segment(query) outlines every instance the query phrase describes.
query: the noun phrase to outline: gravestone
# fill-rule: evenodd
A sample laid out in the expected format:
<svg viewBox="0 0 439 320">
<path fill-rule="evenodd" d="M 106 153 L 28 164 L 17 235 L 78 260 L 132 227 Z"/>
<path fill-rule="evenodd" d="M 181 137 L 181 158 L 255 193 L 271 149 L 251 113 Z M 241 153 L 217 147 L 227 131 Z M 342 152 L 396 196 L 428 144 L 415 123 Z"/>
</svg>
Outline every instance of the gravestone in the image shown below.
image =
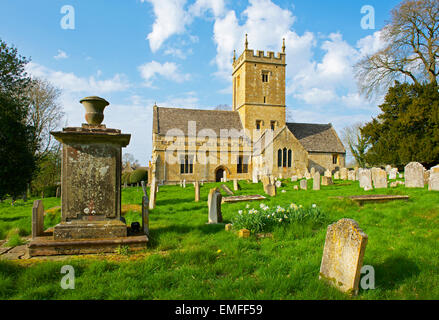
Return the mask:
<svg viewBox="0 0 439 320">
<path fill-rule="evenodd" d="M 279 174 L 278 179 L 283 179 L 283 178 L 282 174 Z"/>
<path fill-rule="evenodd" d="M 270 184 L 270 178 L 268 176 L 264 175 L 264 177 L 263 175 L 261 179 L 263 186 L 264 186 L 268 184 Z"/>
<path fill-rule="evenodd" d="M 200 186 L 198 181 L 195 181 L 194 184 L 195 200 L 195 202 L 199 202 L 200 198 Z"/>
<path fill-rule="evenodd" d="M 300 189 L 305 190 L 307 190 L 307 181 L 306 179 L 304 180 L 300 180 Z"/>
<path fill-rule="evenodd" d="M 148 211 L 149 201 L 147 195 L 144 195 L 142 198 L 142 229 L 144 233 L 148 236 L 149 236 L 149 209 Z"/>
<path fill-rule="evenodd" d="M 153 179 L 150 186 L 150 192 L 149 205 L 149 209 L 151 210 L 155 208 L 156 202 L 156 190 L 157 190 L 156 186 L 157 182 L 155 178 L 153 178 Z"/>
<path fill-rule="evenodd" d="M 319 172 L 315 172 L 314 176 L 313 177 L 313 190 L 320 190 L 320 185 L 321 183 L 320 178 L 320 174 Z"/>
<path fill-rule="evenodd" d="M 221 223 L 222 221 L 221 204 L 222 200 L 222 196 L 218 188 L 214 188 L 210 190 L 208 197 L 208 223 L 210 224 L 214 224 Z"/>
<path fill-rule="evenodd" d="M 355 170 L 349 170 L 348 173 L 348 179 L 349 181 L 353 181 L 357 180 L 355 178 L 355 174 L 356 174 Z"/>
<path fill-rule="evenodd" d="M 398 169 L 396 168 L 391 168 L 389 172 L 389 180 L 393 180 L 397 179 Z"/>
<path fill-rule="evenodd" d="M 223 182 L 227 182 L 227 172 L 225 171 L 223 171 Z"/>
<path fill-rule="evenodd" d="M 348 178 L 348 172 L 347 168 L 341 168 L 340 171 L 340 179 L 343 180 L 347 180 Z"/>
<path fill-rule="evenodd" d="M 430 177 L 428 183 L 428 190 L 439 191 L 439 166 L 435 166 L 430 169 Z"/>
<path fill-rule="evenodd" d="M 148 197 L 147 196 L 146 184 L 145 181 L 141 181 L 141 184 L 144 196 Z"/>
<path fill-rule="evenodd" d="M 272 197 L 276 196 L 276 186 L 274 184 L 268 183 L 270 184 L 264 185 L 264 192 L 268 195 Z"/>
<path fill-rule="evenodd" d="M 359 184 L 360 188 L 371 190 L 372 188 L 372 175 L 371 170 L 362 168 L 360 168 L 359 171 Z"/>
<path fill-rule="evenodd" d="M 314 177 L 315 173 L 316 172 L 314 167 L 312 167 L 310 171 L 311 178 L 312 177 Z"/>
<path fill-rule="evenodd" d="M 312 177 L 310 173 L 311 172 L 306 171 L 304 177 L 307 181 L 308 180 L 312 178 Z"/>
<path fill-rule="evenodd" d="M 332 174 L 330 170 L 326 170 L 324 173 L 324 176 L 327 177 L 332 178 Z"/>
<path fill-rule="evenodd" d="M 252 183 L 259 183 L 258 176 L 257 172 L 255 171 L 253 171 L 252 178 Z"/>
<path fill-rule="evenodd" d="M 378 168 L 374 171 L 375 173 L 373 176 L 373 184 L 375 189 L 383 188 L 387 188 L 387 174 L 385 170 Z"/>
<path fill-rule="evenodd" d="M 299 180 L 298 179 L 297 175 L 295 175 L 291 177 L 291 182 L 295 182 Z"/>
<path fill-rule="evenodd" d="M 340 178 L 340 172 L 338 171 L 337 170 L 334 174 L 334 180 L 339 180 Z"/>
<path fill-rule="evenodd" d="M 303 177 L 304 176 L 300 173 L 298 173 L 297 176 L 298 180 L 302 179 Z"/>
<path fill-rule="evenodd" d="M 234 195 L 234 194 L 227 186 L 223 184 L 222 186 L 221 184 L 221 188 L 229 195 Z"/>
<path fill-rule="evenodd" d="M 233 181 L 233 185 L 234 191 L 239 191 L 240 189 L 240 187 L 237 179 L 234 179 Z"/>
<path fill-rule="evenodd" d="M 323 176 L 322 179 L 321 185 L 324 186 L 334 185 L 333 184 L 332 179 L 331 177 Z"/>
<path fill-rule="evenodd" d="M 292 188 L 295 190 L 299 190 L 299 186 L 297 185 L 296 185 Z"/>
<path fill-rule="evenodd" d="M 283 187 L 282 186 L 282 182 L 279 180 L 275 182 L 276 189 L 277 188 Z"/>
<path fill-rule="evenodd" d="M 35 238 L 43 235 L 44 233 L 44 208 L 42 200 L 35 200 L 33 204 L 32 213 L 32 238 L 35 239 Z"/>
<path fill-rule="evenodd" d="M 351 219 L 342 219 L 337 222 L 328 226 L 321 265 L 319 279 L 324 279 L 343 292 L 354 294 L 358 294 L 361 271 L 365 251 L 368 240 L 368 236 L 360 229 L 358 223 Z"/>
<path fill-rule="evenodd" d="M 62 160 L 61 191 L 62 197 L 61 222 L 55 226 L 53 235 L 55 240 L 80 239 L 112 238 L 127 237 L 127 226 L 120 221 L 121 213 L 121 181 L 120 177 L 122 148 L 128 146 L 131 134 L 122 134 L 121 130 L 107 128 L 101 123 L 104 117 L 102 110 L 109 104 L 105 99 L 93 96 L 85 98 L 80 101 L 85 107 L 87 124 L 83 124 L 79 127 L 66 127 L 60 131 L 51 133 L 62 145 Z"/>
<path fill-rule="evenodd" d="M 386 165 L 385 167 L 385 171 L 387 175 L 389 175 L 392 169 L 392 166 L 390 165 Z"/>
<path fill-rule="evenodd" d="M 356 168 L 355 171 L 355 181 L 359 181 L 359 168 Z"/>
<path fill-rule="evenodd" d="M 183 188 L 186 188 L 186 181 L 184 178 L 183 183 Z"/>
<path fill-rule="evenodd" d="M 405 182 L 405 187 L 410 188 L 424 188 L 424 168 L 421 163 L 415 162 L 410 162 L 410 163 L 406 165 L 404 170 Z"/>
</svg>

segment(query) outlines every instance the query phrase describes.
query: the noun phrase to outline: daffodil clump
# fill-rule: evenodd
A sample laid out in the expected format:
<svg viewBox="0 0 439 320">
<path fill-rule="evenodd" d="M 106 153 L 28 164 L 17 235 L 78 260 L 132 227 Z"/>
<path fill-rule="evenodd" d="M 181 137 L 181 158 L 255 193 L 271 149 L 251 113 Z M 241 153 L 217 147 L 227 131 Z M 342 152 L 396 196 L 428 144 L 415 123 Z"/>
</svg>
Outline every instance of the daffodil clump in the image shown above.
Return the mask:
<svg viewBox="0 0 439 320">
<path fill-rule="evenodd" d="M 241 229 L 247 229 L 254 233 L 259 233 L 267 231 L 277 225 L 293 223 L 304 223 L 308 222 L 317 223 L 323 223 L 327 216 L 320 210 L 316 204 L 313 204 L 310 208 L 305 208 L 301 205 L 297 205 L 293 203 L 287 206 L 283 207 L 279 205 L 270 208 L 267 204 L 261 203 L 258 209 L 251 208 L 248 204 L 244 210 L 239 210 L 237 215 L 232 220 L 233 228 L 238 230 Z"/>
</svg>

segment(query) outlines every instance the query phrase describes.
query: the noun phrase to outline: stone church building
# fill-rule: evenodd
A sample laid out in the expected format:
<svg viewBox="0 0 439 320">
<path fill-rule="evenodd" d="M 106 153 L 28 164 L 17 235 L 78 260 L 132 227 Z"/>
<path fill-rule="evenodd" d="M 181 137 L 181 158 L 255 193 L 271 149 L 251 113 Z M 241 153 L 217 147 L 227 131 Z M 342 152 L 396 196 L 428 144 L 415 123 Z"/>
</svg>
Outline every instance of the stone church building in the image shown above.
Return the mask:
<svg viewBox="0 0 439 320">
<path fill-rule="evenodd" d="M 255 180 L 266 174 L 284 178 L 288 178 L 296 174 L 303 174 L 312 168 L 322 173 L 326 170 L 332 171 L 345 166 L 345 148 L 331 124 L 293 123 L 286 123 L 285 89 L 286 85 L 285 73 L 286 65 L 285 41 L 280 53 L 256 51 L 249 49 L 246 35 L 244 51 L 237 59 L 234 53 L 233 64 L 233 106 L 232 111 L 167 108 L 153 106 L 153 142 L 151 174 L 161 184 L 175 184 L 181 181 L 220 181 L 224 176 L 228 179 Z"/>
</svg>

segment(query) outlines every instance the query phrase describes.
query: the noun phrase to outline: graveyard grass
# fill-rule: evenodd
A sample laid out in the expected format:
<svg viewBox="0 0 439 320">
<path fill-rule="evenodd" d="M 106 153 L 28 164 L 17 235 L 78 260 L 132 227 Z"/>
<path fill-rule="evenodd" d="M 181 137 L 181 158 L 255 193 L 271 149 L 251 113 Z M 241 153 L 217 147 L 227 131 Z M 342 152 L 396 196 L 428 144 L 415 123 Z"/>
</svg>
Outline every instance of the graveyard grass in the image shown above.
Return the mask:
<svg viewBox="0 0 439 320">
<path fill-rule="evenodd" d="M 201 187 L 201 202 L 194 202 L 194 186 L 188 183 L 185 189 L 178 186 L 161 186 L 157 196 L 156 208 L 150 212 L 151 237 L 147 250 L 133 254 L 122 248 L 118 254 L 72 257 L 62 260 L 47 260 L 37 259 L 14 261 L 0 261 L 0 299 L 439 299 L 439 192 L 430 192 L 426 189 L 407 189 L 403 186 L 366 192 L 360 189 L 357 182 L 338 181 L 332 186 L 322 186 L 320 191 L 312 191 L 312 180 L 308 181 L 308 191 L 292 189 L 299 182 L 284 181 L 284 186 L 279 189 L 276 197 L 249 203 L 251 208 L 259 208 L 260 202 L 272 207 L 279 205 L 288 206 L 291 202 L 306 207 L 315 204 L 328 216 L 327 224 L 317 228 L 307 225 L 287 225 L 272 230 L 271 237 L 259 238 L 254 235 L 247 239 L 238 238 L 237 233 L 224 230 L 224 224 L 207 225 L 207 197 L 210 189 L 221 184 L 206 184 Z M 375 290 L 361 290 L 356 298 L 342 293 L 318 279 L 327 225 L 342 218 L 353 218 L 369 237 L 363 264 L 375 268 Z M 21 236 L 30 235 L 32 199 L 26 203 L 19 201 L 12 207 L 9 200 L 0 204 L 0 239 L 5 239 L 11 229 L 18 228 Z M 122 194 L 123 212 L 127 222 L 140 221 L 141 188 L 133 187 L 124 189 Z M 335 197 L 363 194 L 408 194 L 411 200 L 368 204 L 360 206 L 348 200 L 340 200 Z M 43 200 L 47 213 L 45 224 L 46 228 L 58 222 L 60 199 L 48 198 Z M 76 279 L 74 290 L 64 290 L 60 288 L 61 267 L 67 264 L 74 266 Z M 243 202 L 222 205 L 224 222 L 229 223 L 248 203 Z M 234 194 L 263 194 L 263 185 L 239 181 L 242 189 Z M 233 190 L 233 182 L 227 182 L 228 187 Z"/>
</svg>

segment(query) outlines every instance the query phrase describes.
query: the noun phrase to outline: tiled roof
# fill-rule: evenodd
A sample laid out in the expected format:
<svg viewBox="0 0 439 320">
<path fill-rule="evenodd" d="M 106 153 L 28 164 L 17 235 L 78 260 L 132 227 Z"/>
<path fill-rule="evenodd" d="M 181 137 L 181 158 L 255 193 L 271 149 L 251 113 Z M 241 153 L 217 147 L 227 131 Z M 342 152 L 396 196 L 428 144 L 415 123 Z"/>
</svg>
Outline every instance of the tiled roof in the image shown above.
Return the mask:
<svg viewBox="0 0 439 320">
<path fill-rule="evenodd" d="M 234 111 L 207 110 L 193 109 L 174 108 L 154 107 L 153 116 L 153 132 L 162 135 L 167 135 L 168 130 L 179 129 L 186 137 L 188 134 L 188 121 L 196 121 L 196 134 L 198 134 L 201 129 L 212 129 L 219 138 L 220 136 L 220 129 L 230 129 L 242 130 L 242 126 L 238 112 Z"/>
<path fill-rule="evenodd" d="M 333 128 L 331 124 L 320 124 L 298 123 L 287 123 L 288 128 L 300 142 L 308 152 L 326 152 L 345 153 L 346 151 L 344 147 L 337 134 Z"/>
</svg>

